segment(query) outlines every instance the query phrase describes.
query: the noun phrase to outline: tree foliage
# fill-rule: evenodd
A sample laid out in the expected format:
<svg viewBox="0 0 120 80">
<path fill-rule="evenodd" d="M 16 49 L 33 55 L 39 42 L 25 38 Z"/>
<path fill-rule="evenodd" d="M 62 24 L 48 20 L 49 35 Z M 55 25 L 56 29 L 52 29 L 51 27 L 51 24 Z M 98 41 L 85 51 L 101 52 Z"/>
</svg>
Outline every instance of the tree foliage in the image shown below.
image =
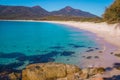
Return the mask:
<svg viewBox="0 0 120 80">
<path fill-rule="evenodd" d="M 76 21 L 87 22 L 85 21 L 90 22 L 94 22 L 98 23 L 102 21 L 102 19 L 98 17 L 90 18 L 85 17 L 87 18 L 83 17 L 79 17 L 73 16 L 46 16 L 46 17 L 35 19 L 38 20 L 42 20 L 55 21 Z"/>
<path fill-rule="evenodd" d="M 115 23 L 120 22 L 120 0 L 115 0 L 113 4 L 108 8 L 106 10 L 104 14 L 103 15 L 104 22 L 105 21 L 109 23 Z"/>
</svg>

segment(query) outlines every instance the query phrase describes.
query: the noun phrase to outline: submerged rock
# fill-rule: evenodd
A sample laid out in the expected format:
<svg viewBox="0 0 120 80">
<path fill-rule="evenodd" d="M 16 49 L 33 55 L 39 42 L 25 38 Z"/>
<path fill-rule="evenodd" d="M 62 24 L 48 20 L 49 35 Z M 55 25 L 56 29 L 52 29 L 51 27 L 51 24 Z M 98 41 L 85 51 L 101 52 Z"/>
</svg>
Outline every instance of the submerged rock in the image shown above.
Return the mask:
<svg viewBox="0 0 120 80">
<path fill-rule="evenodd" d="M 61 56 L 70 56 L 76 53 L 72 51 L 65 51 L 61 53 Z"/>
<path fill-rule="evenodd" d="M 94 49 L 90 49 L 85 52 L 90 52 L 94 51 Z"/>
<path fill-rule="evenodd" d="M 93 56 L 89 56 L 85 58 L 90 59 L 93 58 L 91 57 Z"/>
<path fill-rule="evenodd" d="M 115 54 L 115 56 L 120 57 L 120 54 Z"/>
<path fill-rule="evenodd" d="M 119 70 L 120 70 L 120 63 L 114 63 L 113 67 Z"/>
</svg>

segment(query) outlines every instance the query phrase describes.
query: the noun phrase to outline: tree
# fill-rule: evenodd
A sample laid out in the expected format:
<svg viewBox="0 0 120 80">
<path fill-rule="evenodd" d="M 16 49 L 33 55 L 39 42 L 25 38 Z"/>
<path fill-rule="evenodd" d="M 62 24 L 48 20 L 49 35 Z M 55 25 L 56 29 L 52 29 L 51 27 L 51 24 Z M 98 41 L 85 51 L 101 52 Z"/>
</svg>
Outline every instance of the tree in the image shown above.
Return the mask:
<svg viewBox="0 0 120 80">
<path fill-rule="evenodd" d="M 108 7 L 103 15 L 104 22 L 105 21 L 109 23 L 115 23 L 120 22 L 120 0 L 115 0 L 113 4 L 109 7 Z"/>
</svg>

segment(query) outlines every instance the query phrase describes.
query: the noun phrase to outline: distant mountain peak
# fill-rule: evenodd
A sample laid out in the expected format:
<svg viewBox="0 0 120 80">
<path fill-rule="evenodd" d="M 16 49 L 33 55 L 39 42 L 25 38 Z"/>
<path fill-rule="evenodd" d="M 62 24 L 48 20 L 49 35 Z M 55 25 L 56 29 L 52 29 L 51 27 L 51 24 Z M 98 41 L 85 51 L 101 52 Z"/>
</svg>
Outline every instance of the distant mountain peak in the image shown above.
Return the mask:
<svg viewBox="0 0 120 80">
<path fill-rule="evenodd" d="M 70 16 L 71 18 L 71 16 L 80 17 L 96 17 L 96 16 L 90 13 L 77 9 L 72 8 L 71 6 L 67 6 L 57 11 L 55 11 L 49 12 L 40 6 L 38 5 L 32 7 L 20 6 L 8 6 L 0 5 L 0 18 L 3 18 L 8 19 L 6 18 L 11 19 L 30 19 L 34 18 L 32 19 L 37 18 L 41 18 L 47 16 L 64 16 L 62 17 L 66 16 Z"/>
<path fill-rule="evenodd" d="M 65 8 L 61 9 L 62 10 L 69 12 L 73 10 L 74 9 L 70 6 L 66 6 Z"/>
<path fill-rule="evenodd" d="M 73 9 L 71 6 L 67 6 L 63 9 Z"/>
<path fill-rule="evenodd" d="M 43 14 L 48 14 L 48 11 L 42 8 L 41 6 L 37 5 L 35 6 L 32 7 L 32 8 L 35 13 L 39 14 L 43 13 L 41 14 L 45 13 Z"/>
<path fill-rule="evenodd" d="M 42 8 L 38 5 L 34 6 L 31 8 Z"/>
<path fill-rule="evenodd" d="M 77 9 L 75 9 L 70 6 L 67 6 L 57 11 L 53 11 L 52 14 L 53 15 L 66 16 L 73 16 L 86 17 L 96 17 L 96 16 L 90 13 Z"/>
</svg>

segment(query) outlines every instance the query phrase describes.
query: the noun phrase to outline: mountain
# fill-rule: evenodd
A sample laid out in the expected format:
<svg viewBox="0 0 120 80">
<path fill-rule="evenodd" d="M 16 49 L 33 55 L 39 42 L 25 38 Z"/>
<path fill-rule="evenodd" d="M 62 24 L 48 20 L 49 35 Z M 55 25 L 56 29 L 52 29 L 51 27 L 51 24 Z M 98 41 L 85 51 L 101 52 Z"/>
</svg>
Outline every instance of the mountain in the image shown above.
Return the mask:
<svg viewBox="0 0 120 80">
<path fill-rule="evenodd" d="M 49 12 L 41 7 L 39 6 L 28 7 L 22 6 L 10 6 L 0 5 L 0 19 L 40 19 L 44 17 L 53 16 L 69 17 L 85 17 L 92 18 L 90 17 L 94 18 L 92 17 L 98 17 L 90 13 L 84 11 L 78 10 L 80 9 L 75 9 L 69 6 L 66 7 L 58 11 Z"/>
<path fill-rule="evenodd" d="M 17 19 L 21 19 L 34 18 L 46 16 L 48 16 L 49 12 L 45 10 L 39 6 L 30 7 L 18 6 L 4 6 L 0 5 L 0 18 L 4 18 L 7 19 L 5 18 L 10 19 L 15 19 L 13 18 Z"/>
<path fill-rule="evenodd" d="M 61 16 L 73 16 L 86 17 L 97 17 L 97 16 L 92 14 L 88 12 L 83 11 L 78 9 L 75 9 L 69 6 L 66 6 L 66 7 L 57 11 L 55 11 L 51 12 L 52 15 Z"/>
</svg>

